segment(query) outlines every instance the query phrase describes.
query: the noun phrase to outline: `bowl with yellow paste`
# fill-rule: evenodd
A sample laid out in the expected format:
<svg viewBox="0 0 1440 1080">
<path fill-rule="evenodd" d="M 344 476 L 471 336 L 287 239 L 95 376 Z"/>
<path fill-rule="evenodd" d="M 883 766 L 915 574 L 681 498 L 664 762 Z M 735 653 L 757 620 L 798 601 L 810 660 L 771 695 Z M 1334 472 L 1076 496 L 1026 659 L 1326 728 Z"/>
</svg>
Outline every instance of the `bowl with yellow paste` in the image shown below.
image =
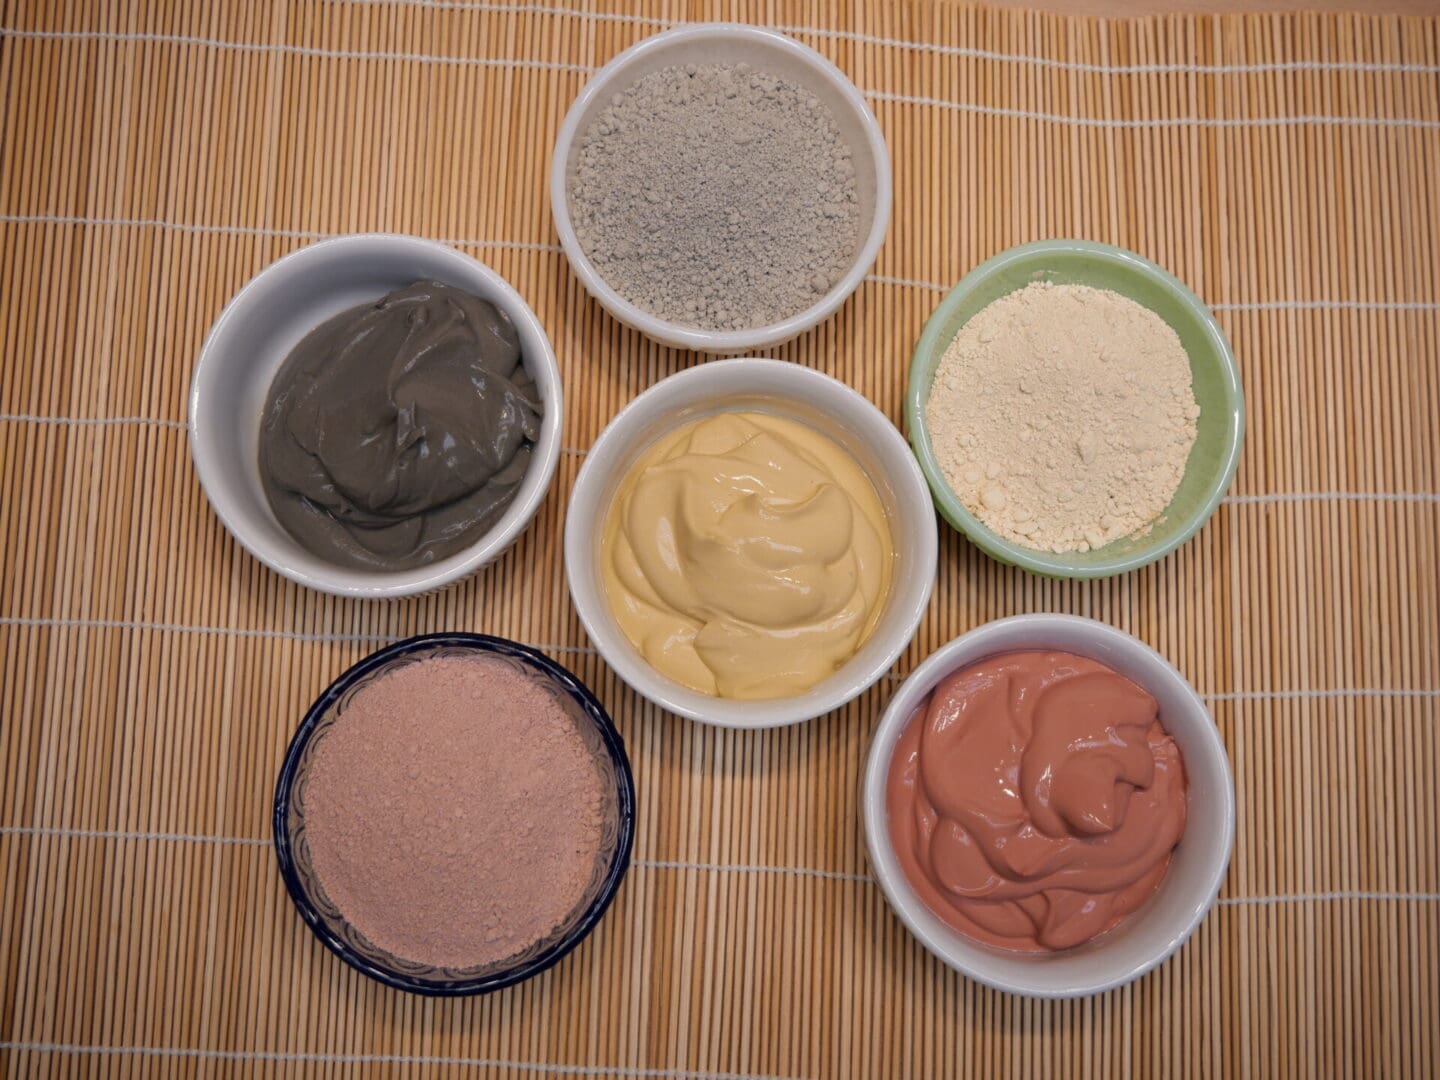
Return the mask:
<svg viewBox="0 0 1440 1080">
<path fill-rule="evenodd" d="M 672 712 L 725 727 L 760 728 L 799 722 L 831 711 L 858 695 L 883 675 L 911 640 L 930 598 L 936 570 L 937 529 L 924 478 L 896 427 L 869 401 L 837 380 L 797 365 L 762 359 L 716 361 L 664 379 L 621 411 L 596 441 L 578 477 L 567 515 L 565 553 L 570 589 L 582 622 L 604 658 L 642 695 Z"/>
</svg>

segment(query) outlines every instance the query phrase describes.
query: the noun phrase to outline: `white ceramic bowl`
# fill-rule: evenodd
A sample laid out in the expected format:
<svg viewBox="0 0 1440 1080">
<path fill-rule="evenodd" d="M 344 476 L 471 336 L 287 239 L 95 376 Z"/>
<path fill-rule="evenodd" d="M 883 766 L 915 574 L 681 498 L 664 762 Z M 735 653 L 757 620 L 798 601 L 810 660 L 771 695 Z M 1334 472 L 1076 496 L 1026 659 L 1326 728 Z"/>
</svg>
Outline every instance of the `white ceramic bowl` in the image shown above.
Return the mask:
<svg viewBox="0 0 1440 1080">
<path fill-rule="evenodd" d="M 560 450 L 563 406 L 559 368 L 548 337 L 530 307 L 502 277 L 481 263 L 442 244 L 412 236 L 372 234 L 326 240 L 295 251 L 262 270 L 224 308 L 204 343 L 192 380 L 189 411 L 189 445 L 202 486 L 221 521 L 249 552 L 279 573 L 303 585 L 332 594 L 376 598 L 412 595 L 450 584 L 495 558 L 517 538 L 537 511 L 553 478 Z M 511 317 L 520 337 L 524 365 L 544 403 L 541 435 L 516 498 L 496 525 L 470 547 L 426 566 L 392 572 L 372 572 L 337 566 L 308 551 L 277 522 L 262 489 L 258 464 L 261 417 L 270 384 L 287 355 L 310 330 L 344 310 L 426 278 L 459 287 L 495 304 Z"/>
<path fill-rule="evenodd" d="M 592 76 L 569 110 L 554 148 L 550 178 L 551 205 L 557 231 L 572 268 L 587 290 L 618 320 L 669 346 L 733 355 L 765 348 L 788 341 L 832 315 L 858 286 L 874 262 L 888 227 L 892 196 L 890 159 L 878 122 L 858 89 L 838 67 L 814 50 L 780 33 L 740 24 L 714 23 L 682 27 L 649 37 L 621 53 Z M 860 203 L 861 241 L 850 269 L 815 305 L 779 323 L 740 331 L 709 331 L 663 320 L 625 300 L 603 280 L 580 246 L 569 214 L 568 195 L 577 138 L 614 95 L 653 71 L 688 63 L 748 63 L 758 70 L 781 76 L 809 90 L 831 110 L 842 135 L 852 145 Z"/>
<path fill-rule="evenodd" d="M 1181 674 L 1160 654 L 1129 634 L 1094 620 L 1068 615 L 1032 614 L 997 620 L 966 633 L 935 652 L 905 680 L 888 706 L 873 737 L 862 793 L 863 816 L 870 860 L 890 904 L 917 938 L 942 961 L 971 978 L 997 989 L 1035 997 L 1072 997 L 1097 993 L 1128 983 L 1165 961 L 1188 938 L 1214 904 L 1230 860 L 1235 825 L 1234 790 L 1226 750 L 1208 710 Z M 1066 651 L 1103 662 L 1148 690 L 1159 702 L 1161 723 L 1180 748 L 1189 781 L 1186 828 L 1168 871 L 1154 897 L 1112 931 L 1080 947 L 1049 955 L 1026 955 L 981 946 L 947 925 L 927 907 L 909 884 L 890 841 L 885 804 L 887 774 L 899 736 L 916 708 L 945 676 L 984 657 L 1033 648 Z"/>
<path fill-rule="evenodd" d="M 605 660 L 640 694 L 670 711 L 700 721 L 733 728 L 767 728 L 821 716 L 854 698 L 881 677 L 910 642 L 931 597 L 937 566 L 937 524 L 924 478 L 899 431 L 873 404 L 841 382 L 808 368 L 781 361 L 748 358 L 711 362 L 668 377 L 637 397 L 612 420 L 591 449 L 576 481 L 567 513 L 565 555 L 568 583 L 580 619 Z M 892 593 L 877 627 L 858 652 L 833 675 L 802 695 L 763 701 L 735 701 L 697 692 L 660 675 L 628 640 L 614 620 L 598 571 L 600 537 L 615 489 L 639 454 L 664 433 L 704 415 L 747 408 L 800 420 L 843 445 L 864 467 L 887 511 L 895 549 Z"/>
</svg>

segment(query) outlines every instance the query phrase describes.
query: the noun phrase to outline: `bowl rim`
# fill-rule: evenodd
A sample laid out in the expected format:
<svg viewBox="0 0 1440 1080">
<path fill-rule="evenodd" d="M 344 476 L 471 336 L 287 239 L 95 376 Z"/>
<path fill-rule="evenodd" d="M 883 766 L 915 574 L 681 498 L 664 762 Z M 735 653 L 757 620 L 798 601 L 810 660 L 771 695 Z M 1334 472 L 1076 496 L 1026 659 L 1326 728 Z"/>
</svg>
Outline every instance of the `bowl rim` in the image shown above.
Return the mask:
<svg viewBox="0 0 1440 1080">
<path fill-rule="evenodd" d="M 792 339 L 832 316 L 854 293 L 872 268 L 888 231 L 893 199 L 893 177 L 889 153 L 880 124 L 857 86 L 836 64 L 814 49 L 779 31 L 733 22 L 710 22 L 680 26 L 652 35 L 623 50 L 592 75 L 568 109 L 552 151 L 549 184 L 552 215 L 566 259 L 584 287 L 615 319 L 666 345 L 712 353 L 741 353 L 775 346 Z M 582 250 L 569 213 L 567 171 L 572 146 L 578 134 L 582 117 L 595 99 L 611 92 L 632 64 L 680 43 L 722 37 L 782 50 L 809 67 L 829 82 L 859 117 L 876 173 L 875 211 L 863 244 L 848 270 L 817 303 L 777 323 L 735 331 L 710 331 L 661 319 L 625 299 L 605 281 Z"/>
<path fill-rule="evenodd" d="M 186 431 L 191 460 L 208 502 L 230 535 L 256 559 L 290 581 L 327 594 L 362 599 L 381 599 L 411 596 L 442 588 L 468 576 L 504 553 L 526 529 L 550 492 L 560 457 L 565 403 L 562 376 L 552 342 L 530 305 L 509 281 L 483 262 L 443 242 L 407 234 L 376 232 L 327 237 L 295 249 L 261 268 L 225 304 L 206 336 L 191 376 Z M 248 529 L 231 505 L 231 497 L 222 490 L 216 458 L 222 451 L 206 442 L 198 421 L 218 363 L 216 355 L 238 313 L 252 303 L 265 281 L 315 262 L 322 268 L 329 260 L 349 254 L 371 253 L 376 248 L 418 251 L 447 260 L 486 281 L 503 299 L 504 312 L 543 346 L 535 356 L 528 349 L 523 358 L 546 372 L 553 395 L 546 399 L 540 438 L 536 441 L 527 473 L 536 472 L 541 480 L 527 499 L 516 498 L 493 527 L 466 548 L 437 562 L 406 570 L 373 572 L 335 566 L 322 575 L 289 565 Z M 456 560 L 455 564 L 437 571 L 436 566 Z"/>
<path fill-rule="evenodd" d="M 873 732 L 861 781 L 860 802 L 867 856 L 887 903 L 916 941 L 947 966 L 991 988 L 1026 997 L 1057 999 L 1090 996 L 1128 984 L 1158 967 L 1185 943 L 1215 906 L 1233 856 L 1236 824 L 1236 795 L 1228 751 L 1208 707 L 1186 677 L 1156 648 L 1118 627 L 1088 617 L 1058 613 L 1029 613 L 999 618 L 973 628 L 934 650 L 896 689 Z M 1190 900 L 1187 918 L 1146 959 L 1115 975 L 1072 984 L 1058 989 L 1008 980 L 981 969 L 951 951 L 911 917 L 909 905 L 929 910 L 905 879 L 889 837 L 885 793 L 889 767 L 899 735 L 915 706 L 944 676 L 987 657 L 1043 647 L 1046 636 L 1062 626 L 1089 636 L 1097 646 L 1145 658 L 1186 700 L 1186 711 L 1208 722 L 1194 726 L 1203 755 L 1225 780 L 1219 787 L 1220 814 L 1225 824 L 1223 843 L 1212 858 L 1202 885 Z M 1024 645 L 1003 640 L 1008 634 L 1032 633 L 1036 639 Z M 980 953 L 990 951 L 977 944 L 973 948 Z M 1142 685 L 1150 692 L 1154 680 Z"/>
<path fill-rule="evenodd" d="M 1188 542 L 1213 515 L 1236 475 L 1244 438 L 1245 402 L 1243 387 L 1233 349 L 1210 309 L 1185 283 L 1158 264 L 1128 249 L 1101 242 L 1063 238 L 1038 241 L 1011 247 L 987 259 L 964 276 L 939 303 L 929 317 L 912 354 L 906 389 L 904 410 L 909 437 L 940 513 L 975 545 L 996 560 L 1043 576 L 1080 580 L 1103 578 L 1126 573 L 1160 560 Z M 929 392 L 923 385 L 923 370 L 931 358 L 950 344 L 944 336 L 944 325 L 953 310 L 984 282 L 1016 262 L 1038 255 L 1079 255 L 1111 261 L 1156 284 L 1195 314 L 1219 362 L 1225 398 L 1227 437 L 1222 461 L 1206 490 L 1204 501 L 1190 514 L 1187 524 L 1168 541 L 1088 566 L 1077 566 L 1063 553 L 1052 553 L 1019 545 L 994 532 L 967 509 L 948 484 L 934 452 L 925 415 Z"/>
<path fill-rule="evenodd" d="M 638 694 L 672 713 L 713 726 L 745 730 L 774 728 L 812 720 L 842 707 L 878 682 L 911 644 L 933 596 L 938 556 L 938 530 L 921 471 L 898 429 L 873 402 L 840 380 L 814 369 L 780 360 L 748 357 L 712 361 L 679 371 L 655 383 L 618 412 L 594 442 L 576 478 L 567 508 L 564 543 L 566 577 L 573 605 L 585 631 L 607 664 Z M 597 498 L 624 460 L 605 460 L 625 452 L 636 441 L 636 430 L 656 401 L 684 392 L 689 386 L 733 379 L 739 381 L 758 370 L 797 388 L 788 397 L 803 400 L 806 392 L 820 386 L 867 418 L 877 435 L 866 444 L 889 443 L 886 459 L 896 464 L 883 478 L 894 490 L 902 511 L 916 505 L 924 510 L 915 514 L 918 551 L 916 572 L 925 575 L 921 591 L 903 611 L 904 617 L 892 640 L 874 660 L 824 695 L 816 693 L 830 678 L 800 696 L 750 701 L 701 694 L 663 676 L 644 660 L 618 627 L 611 626 L 602 587 L 596 582 L 593 606 L 577 583 L 582 564 L 598 578 L 592 549 L 594 521 L 584 521 L 574 512 L 575 500 L 596 494 L 595 518 L 602 519 L 609 506 Z M 741 389 L 718 392 L 713 401 L 744 395 Z M 836 674 L 856 662 L 853 656 Z M 641 446 L 654 442 L 656 431 Z M 758 393 L 779 396 L 767 388 Z"/>
<path fill-rule="evenodd" d="M 574 674 L 532 646 L 497 636 L 462 631 L 415 635 L 373 652 L 342 672 L 310 706 L 290 742 L 276 781 L 271 821 L 273 847 L 288 894 L 306 925 L 329 950 L 362 974 L 397 989 L 432 997 L 455 997 L 494 992 L 536 975 L 557 964 L 589 935 L 610 906 L 631 863 L 635 829 L 635 788 L 631 767 L 622 736 L 598 698 Z M 594 900 L 571 930 L 549 948 L 524 963 L 481 977 L 438 984 L 380 966 L 360 955 L 326 927 L 296 871 L 287 820 L 296 771 L 315 728 L 326 711 L 355 682 L 398 657 L 440 648 L 463 648 L 486 654 L 498 654 L 519 660 L 550 677 L 575 700 L 597 728 L 614 764 L 619 802 L 619 835 L 612 863 Z"/>
</svg>

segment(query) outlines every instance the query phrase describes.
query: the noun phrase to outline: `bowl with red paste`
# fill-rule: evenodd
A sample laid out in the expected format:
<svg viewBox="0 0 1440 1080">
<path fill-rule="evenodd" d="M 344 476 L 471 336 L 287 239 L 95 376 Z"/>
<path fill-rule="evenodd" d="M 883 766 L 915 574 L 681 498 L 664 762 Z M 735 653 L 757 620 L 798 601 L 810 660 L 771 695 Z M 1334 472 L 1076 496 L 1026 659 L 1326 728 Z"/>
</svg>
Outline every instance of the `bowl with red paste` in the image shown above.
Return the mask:
<svg viewBox="0 0 1440 1080">
<path fill-rule="evenodd" d="M 530 646 L 484 634 L 446 633 L 411 638 L 374 653 L 342 674 L 310 708 L 291 743 L 277 782 L 273 816 L 274 841 L 281 873 L 299 914 L 324 945 L 360 972 L 393 987 L 430 996 L 457 996 L 495 991 L 545 971 L 574 949 L 595 927 L 611 903 L 628 868 L 634 833 L 634 784 L 622 739 L 598 699 L 571 673 Z"/>
<path fill-rule="evenodd" d="M 869 856 L 887 898 L 908 929 L 943 962 L 989 986 L 1029 996 L 1068 997 L 1102 992 L 1138 978 L 1177 951 L 1214 904 L 1231 856 L 1235 796 L 1225 747 L 1203 702 L 1176 668 L 1143 642 L 1102 622 L 1066 615 L 1023 615 L 986 624 L 941 647 L 908 677 L 887 708 L 872 742 L 862 795 Z"/>
</svg>

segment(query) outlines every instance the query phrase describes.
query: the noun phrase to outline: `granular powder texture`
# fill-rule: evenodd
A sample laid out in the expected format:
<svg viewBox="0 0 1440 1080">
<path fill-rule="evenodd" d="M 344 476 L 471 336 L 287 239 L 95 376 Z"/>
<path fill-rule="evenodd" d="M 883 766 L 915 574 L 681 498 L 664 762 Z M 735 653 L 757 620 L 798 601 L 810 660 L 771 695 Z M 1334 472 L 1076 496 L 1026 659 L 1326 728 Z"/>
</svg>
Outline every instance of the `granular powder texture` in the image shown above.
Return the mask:
<svg viewBox="0 0 1440 1080">
<path fill-rule="evenodd" d="M 806 89 L 743 64 L 672 67 L 649 74 L 615 97 L 580 137 L 569 202 L 578 240 L 604 280 L 633 304 L 665 320 L 710 330 L 737 330 L 771 324 L 810 308 L 841 278 L 859 252 L 860 217 L 852 152 L 828 108 Z"/>
<path fill-rule="evenodd" d="M 1179 486 L 1196 434 L 1197 406 L 1187 356 L 1175 331 L 1154 312 L 1117 293 L 1082 286 L 1035 283 L 991 303 L 967 322 L 946 351 L 936 372 L 926 411 L 933 447 L 946 479 L 966 507 L 997 533 L 1026 546 L 1055 552 L 1088 551 L 1148 527 L 1162 514 Z"/>
<path fill-rule="evenodd" d="M 596 870 L 606 812 L 600 772 L 574 721 L 536 679 L 503 659 L 429 658 L 385 673 L 361 689 L 317 744 L 303 798 L 303 813 L 313 870 L 328 896 L 350 924 L 375 945 L 403 959 L 444 968 L 471 968 L 503 960 L 540 940 L 562 923 L 584 896 Z"/>
</svg>

